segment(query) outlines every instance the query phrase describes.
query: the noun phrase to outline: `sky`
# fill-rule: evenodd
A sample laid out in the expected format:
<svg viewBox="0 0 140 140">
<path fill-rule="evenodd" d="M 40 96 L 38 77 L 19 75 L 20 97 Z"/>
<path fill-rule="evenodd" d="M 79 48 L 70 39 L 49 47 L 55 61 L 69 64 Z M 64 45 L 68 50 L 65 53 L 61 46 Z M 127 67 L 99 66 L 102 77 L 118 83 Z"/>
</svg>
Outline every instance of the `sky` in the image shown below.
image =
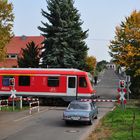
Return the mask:
<svg viewBox="0 0 140 140">
<path fill-rule="evenodd" d="M 120 25 L 122 21 L 125 21 L 125 17 L 129 17 L 133 10 L 140 10 L 140 0 L 75 0 L 74 6 L 76 7 L 79 12 L 80 16 L 80 18 L 83 22 L 83 23 L 82 27 L 83 31 L 88 30 L 88 37 L 85 41 L 89 49 L 88 51 L 88 55 L 91 56 L 95 56 L 98 62 L 99 61 L 105 60 L 110 62 L 111 58 L 109 55 L 109 51 L 108 47 L 110 43 L 110 40 L 114 39 L 115 35 L 115 27 Z M 12 2 L 14 7 L 13 12 L 15 16 L 13 31 L 15 35 L 16 36 L 20 36 L 24 35 L 29 36 L 38 36 L 42 33 L 41 32 L 37 27 L 39 26 L 43 27 L 41 21 L 46 22 L 46 19 L 42 16 L 41 11 L 41 9 L 48 11 L 47 6 L 46 0 L 9 0 L 9 2 Z"/>
</svg>

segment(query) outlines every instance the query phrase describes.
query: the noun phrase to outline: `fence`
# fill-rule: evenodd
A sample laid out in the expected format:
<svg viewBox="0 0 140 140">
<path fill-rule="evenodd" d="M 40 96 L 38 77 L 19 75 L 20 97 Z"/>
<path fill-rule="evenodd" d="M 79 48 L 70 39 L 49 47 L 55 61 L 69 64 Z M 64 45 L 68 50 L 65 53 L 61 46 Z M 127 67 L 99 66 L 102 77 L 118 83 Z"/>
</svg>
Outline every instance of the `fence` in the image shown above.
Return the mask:
<svg viewBox="0 0 140 140">
<path fill-rule="evenodd" d="M 17 105 L 21 108 L 19 109 L 22 109 L 22 101 L 27 101 L 28 104 L 29 102 L 29 114 L 32 114 L 32 110 L 38 109 L 37 110 L 39 113 L 39 99 L 37 98 L 25 98 L 17 97 L 15 98 L 9 98 L 5 100 L 0 100 L 0 112 L 2 109 L 2 107 L 8 107 L 10 102 L 16 101 L 16 103 L 17 101 L 16 106 L 17 104 L 20 100 L 20 104 Z M 15 106 L 14 103 L 13 106 Z"/>
<path fill-rule="evenodd" d="M 38 113 L 39 111 L 39 101 L 33 101 L 35 102 L 30 102 L 29 105 L 29 114 L 31 115 L 32 114 L 32 110 L 37 109 Z"/>
</svg>

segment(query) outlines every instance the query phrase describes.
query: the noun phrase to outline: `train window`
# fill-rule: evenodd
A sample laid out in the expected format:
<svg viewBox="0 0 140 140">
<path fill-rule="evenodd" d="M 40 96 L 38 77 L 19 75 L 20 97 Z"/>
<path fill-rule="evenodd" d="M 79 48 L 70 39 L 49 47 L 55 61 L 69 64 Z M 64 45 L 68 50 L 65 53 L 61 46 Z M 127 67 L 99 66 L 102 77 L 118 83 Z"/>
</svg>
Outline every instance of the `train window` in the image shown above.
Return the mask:
<svg viewBox="0 0 140 140">
<path fill-rule="evenodd" d="M 11 84 L 9 82 L 12 77 L 13 79 L 13 76 L 3 76 L 2 81 L 2 85 L 5 86 L 9 86 Z"/>
<path fill-rule="evenodd" d="M 79 77 L 79 87 L 85 87 L 83 88 L 87 87 L 87 85 L 86 78 L 84 77 Z"/>
<path fill-rule="evenodd" d="M 59 77 L 54 76 L 50 76 L 49 78 L 48 76 L 48 87 L 58 87 L 59 85 Z"/>
<path fill-rule="evenodd" d="M 19 76 L 19 86 L 30 86 L 30 76 Z"/>
<path fill-rule="evenodd" d="M 76 84 L 75 85 L 76 78 L 74 77 L 69 77 L 68 82 L 68 88 L 75 88 Z"/>
</svg>

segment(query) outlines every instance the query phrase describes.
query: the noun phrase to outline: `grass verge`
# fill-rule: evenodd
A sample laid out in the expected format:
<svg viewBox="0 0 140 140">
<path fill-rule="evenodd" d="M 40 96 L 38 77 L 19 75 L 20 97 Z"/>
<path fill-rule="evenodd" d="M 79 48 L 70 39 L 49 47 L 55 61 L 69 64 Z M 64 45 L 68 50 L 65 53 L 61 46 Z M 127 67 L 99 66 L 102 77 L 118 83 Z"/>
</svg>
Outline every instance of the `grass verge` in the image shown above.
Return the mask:
<svg viewBox="0 0 140 140">
<path fill-rule="evenodd" d="M 23 106 L 21 110 L 20 108 L 15 106 L 13 111 L 13 107 L 11 106 L 7 106 L 9 107 L 1 107 L 1 111 L 13 112 L 14 110 L 16 112 L 25 110 L 29 109 L 29 106 Z"/>
<path fill-rule="evenodd" d="M 136 100 L 130 100 L 127 104 L 126 108 L 123 110 L 119 107 L 121 106 L 116 105 L 116 109 L 113 111 L 108 113 L 100 122 L 97 126 L 95 130 L 91 133 L 87 139 L 88 140 L 140 140 L 140 105 L 140 101 Z"/>
</svg>

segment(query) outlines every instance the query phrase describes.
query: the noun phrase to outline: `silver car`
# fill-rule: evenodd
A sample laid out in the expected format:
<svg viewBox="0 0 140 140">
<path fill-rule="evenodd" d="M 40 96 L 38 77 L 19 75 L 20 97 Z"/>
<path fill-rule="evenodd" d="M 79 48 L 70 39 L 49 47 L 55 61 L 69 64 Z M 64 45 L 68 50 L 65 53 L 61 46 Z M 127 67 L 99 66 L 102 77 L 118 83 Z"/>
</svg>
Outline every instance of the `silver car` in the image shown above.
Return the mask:
<svg viewBox="0 0 140 140">
<path fill-rule="evenodd" d="M 97 118 L 98 110 L 97 106 L 90 101 L 85 101 L 87 102 L 83 101 L 77 100 L 76 101 L 72 101 L 68 106 L 67 108 L 63 113 L 63 121 L 64 119 L 66 123 L 68 123 L 74 121 L 84 122 L 88 122 L 88 124 L 92 124 L 93 122 L 94 117 L 96 120 Z"/>
</svg>

